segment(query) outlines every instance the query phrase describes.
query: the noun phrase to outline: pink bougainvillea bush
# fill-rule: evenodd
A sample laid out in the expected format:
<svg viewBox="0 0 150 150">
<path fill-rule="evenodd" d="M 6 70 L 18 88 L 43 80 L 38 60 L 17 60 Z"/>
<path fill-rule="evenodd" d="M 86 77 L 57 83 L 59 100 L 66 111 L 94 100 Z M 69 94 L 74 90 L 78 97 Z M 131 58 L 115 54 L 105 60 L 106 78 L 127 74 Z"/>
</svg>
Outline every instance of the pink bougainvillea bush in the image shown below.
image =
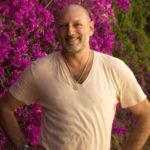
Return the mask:
<svg viewBox="0 0 150 150">
<path fill-rule="evenodd" d="M 124 14 L 130 7 L 130 4 L 128 0 L 117 0 L 112 2 L 112 0 L 75 0 L 65 0 L 67 1 L 59 0 L 53 1 L 53 0 L 42 3 L 37 0 L 5 0 L 0 2 L 0 97 L 2 97 L 7 91 L 10 86 L 15 83 L 15 82 L 26 67 L 31 64 L 32 61 L 40 57 L 45 56 L 55 50 L 59 50 L 60 45 L 57 36 L 57 32 L 55 26 L 55 14 L 57 10 L 61 9 L 69 4 L 73 3 L 80 4 L 88 9 L 91 15 L 92 20 L 94 20 L 95 24 L 95 31 L 94 36 L 90 39 L 91 47 L 97 51 L 100 51 L 111 55 L 113 50 L 113 46 L 115 41 L 115 36 L 113 31 L 112 33 L 112 27 L 116 20 L 112 7 L 112 4 L 114 8 L 119 7 Z M 41 109 L 37 104 L 33 104 L 29 106 L 23 106 L 17 109 L 16 109 L 15 113 L 19 123 L 24 133 L 31 145 L 36 146 L 38 143 L 40 133 L 40 129 Z M 5 134 L 1 129 L 0 132 L 0 150 L 9 149 L 10 145 L 8 139 Z M 119 134 L 126 135 L 128 130 L 124 127 L 119 127 L 116 120 L 114 124 L 114 132 Z"/>
</svg>

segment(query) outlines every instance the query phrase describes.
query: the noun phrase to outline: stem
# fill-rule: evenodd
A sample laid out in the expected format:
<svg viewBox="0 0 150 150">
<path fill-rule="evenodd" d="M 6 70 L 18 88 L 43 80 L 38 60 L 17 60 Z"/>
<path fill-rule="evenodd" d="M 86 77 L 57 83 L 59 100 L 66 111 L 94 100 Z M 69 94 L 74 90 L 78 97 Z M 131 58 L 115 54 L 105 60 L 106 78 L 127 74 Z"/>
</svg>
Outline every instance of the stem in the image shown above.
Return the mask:
<svg viewBox="0 0 150 150">
<path fill-rule="evenodd" d="M 46 6 L 44 7 L 47 8 L 53 1 L 54 0 L 50 0 Z"/>
</svg>

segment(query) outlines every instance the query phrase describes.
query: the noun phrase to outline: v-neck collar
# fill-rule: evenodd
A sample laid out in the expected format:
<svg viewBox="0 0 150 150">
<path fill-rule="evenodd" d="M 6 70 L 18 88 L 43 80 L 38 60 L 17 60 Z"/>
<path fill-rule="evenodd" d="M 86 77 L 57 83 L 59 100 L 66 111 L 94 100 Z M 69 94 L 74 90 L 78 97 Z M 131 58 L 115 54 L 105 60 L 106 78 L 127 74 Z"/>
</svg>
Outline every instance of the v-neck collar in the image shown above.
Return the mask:
<svg viewBox="0 0 150 150">
<path fill-rule="evenodd" d="M 62 55 L 60 51 L 59 54 L 59 58 L 60 62 L 59 60 L 60 66 L 62 70 L 65 75 L 61 77 L 64 78 L 65 78 L 65 79 L 69 84 L 69 85 L 74 91 L 78 91 L 85 86 L 91 77 L 93 73 L 95 66 L 94 68 L 95 64 L 95 61 L 96 57 L 95 53 L 97 52 L 93 51 L 94 52 L 93 55 L 94 53 L 92 65 L 90 70 L 86 78 L 80 85 L 79 89 L 75 90 L 73 89 L 74 81 L 71 75 L 67 66 L 66 67 L 66 63 L 65 63 Z"/>
</svg>

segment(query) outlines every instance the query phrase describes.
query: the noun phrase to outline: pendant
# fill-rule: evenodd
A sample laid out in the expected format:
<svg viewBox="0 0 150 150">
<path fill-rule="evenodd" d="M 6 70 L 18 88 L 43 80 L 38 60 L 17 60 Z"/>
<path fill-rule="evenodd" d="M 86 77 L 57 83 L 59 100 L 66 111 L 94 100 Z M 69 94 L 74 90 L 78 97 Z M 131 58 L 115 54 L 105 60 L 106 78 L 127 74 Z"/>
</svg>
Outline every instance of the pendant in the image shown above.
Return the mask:
<svg viewBox="0 0 150 150">
<path fill-rule="evenodd" d="M 75 90 L 78 90 L 80 88 L 80 84 L 79 83 L 75 83 L 73 86 L 74 91 Z"/>
</svg>

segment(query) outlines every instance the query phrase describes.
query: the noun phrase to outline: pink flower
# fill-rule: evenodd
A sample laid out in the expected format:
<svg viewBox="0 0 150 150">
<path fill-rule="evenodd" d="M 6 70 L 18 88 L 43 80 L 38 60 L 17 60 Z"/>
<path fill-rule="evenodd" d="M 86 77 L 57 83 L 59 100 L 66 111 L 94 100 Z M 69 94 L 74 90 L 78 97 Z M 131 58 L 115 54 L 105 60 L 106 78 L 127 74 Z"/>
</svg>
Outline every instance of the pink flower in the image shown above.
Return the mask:
<svg viewBox="0 0 150 150">
<path fill-rule="evenodd" d="M 1 65 L 0 67 L 0 75 L 1 77 L 4 76 L 4 69 Z"/>
<path fill-rule="evenodd" d="M 131 7 L 131 5 L 129 0 L 116 0 L 115 6 L 121 8 L 119 9 L 123 12 L 127 12 Z"/>
<path fill-rule="evenodd" d="M 16 40 L 16 52 L 22 53 L 26 53 L 28 51 L 28 47 L 26 42 L 25 39 L 21 38 L 23 37 L 18 37 Z"/>
<path fill-rule="evenodd" d="M 2 32 L 3 26 L 1 18 L 0 19 L 0 34 Z"/>
</svg>

